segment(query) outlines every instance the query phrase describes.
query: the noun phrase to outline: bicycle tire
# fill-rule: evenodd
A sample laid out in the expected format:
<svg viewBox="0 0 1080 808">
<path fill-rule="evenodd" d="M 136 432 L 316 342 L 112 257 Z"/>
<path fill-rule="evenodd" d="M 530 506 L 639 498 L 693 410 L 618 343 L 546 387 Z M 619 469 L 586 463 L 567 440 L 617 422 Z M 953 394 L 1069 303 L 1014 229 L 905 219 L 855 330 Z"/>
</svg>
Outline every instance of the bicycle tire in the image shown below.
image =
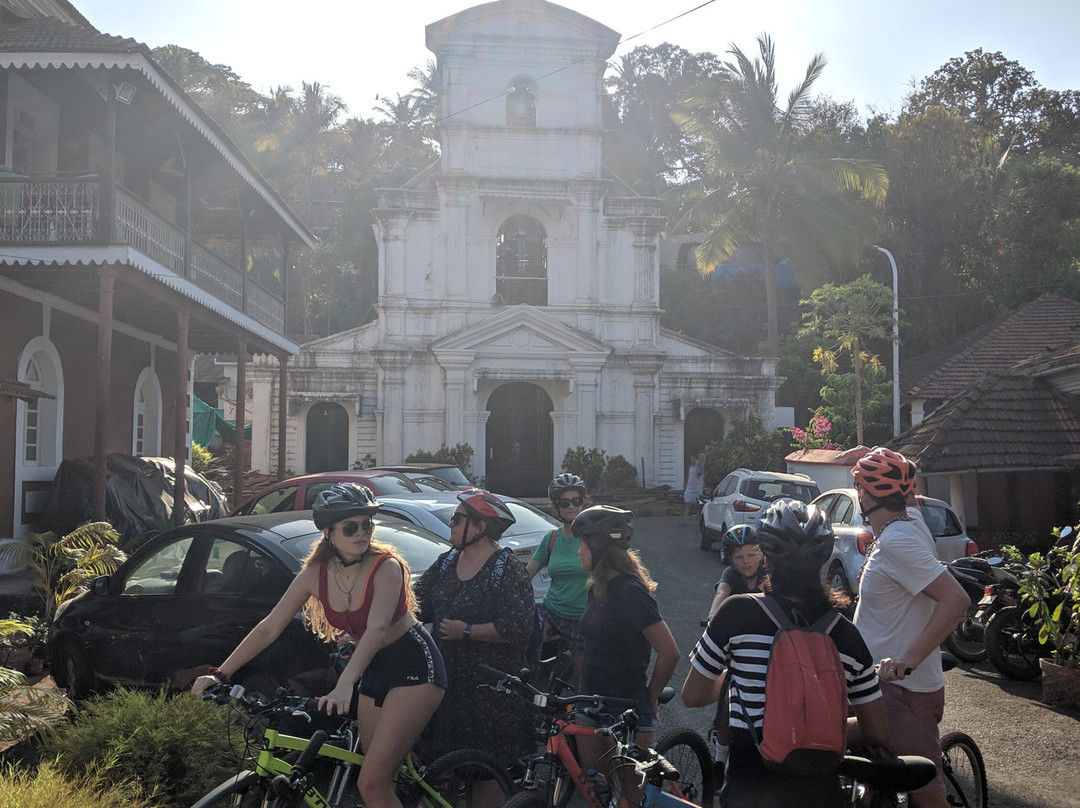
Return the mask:
<svg viewBox="0 0 1080 808">
<path fill-rule="evenodd" d="M 1035 680 L 1040 674 L 1039 653 L 1033 650 L 1029 653 L 1021 646 L 1025 641 L 1023 637 L 1024 629 L 1021 624 L 1021 610 L 1015 606 L 1009 606 L 1001 609 L 992 616 L 985 627 L 984 640 L 988 659 L 998 671 L 1009 678 L 1021 681 Z"/>
<path fill-rule="evenodd" d="M 519 792 L 510 798 L 502 808 L 550 808 L 550 802 L 548 798 L 548 792 L 543 789 L 530 789 Z"/>
<path fill-rule="evenodd" d="M 501 791 L 501 799 L 496 803 L 493 790 L 487 804 L 504 804 L 515 794 L 515 788 L 507 767 L 494 756 L 476 749 L 458 749 L 441 756 L 424 769 L 423 780 L 435 789 L 448 804 L 457 808 L 469 808 L 473 802 L 473 788 L 479 783 L 485 782 L 492 783 Z"/>
<path fill-rule="evenodd" d="M 713 762 L 708 745 L 700 734 L 690 728 L 679 728 L 665 733 L 653 747 L 679 771 L 680 777 L 676 782 L 666 781 L 663 787 L 665 791 L 671 790 L 677 796 L 707 808 L 711 808 L 715 790 L 713 779 Z"/>
<path fill-rule="evenodd" d="M 274 795 L 268 792 L 268 781 L 253 771 L 245 771 L 227 780 L 205 795 L 193 804 L 192 808 L 285 808 L 284 804 Z"/>
<path fill-rule="evenodd" d="M 960 806 L 964 808 L 987 808 L 988 802 L 987 784 L 985 766 L 981 752 L 973 739 L 964 732 L 949 732 L 941 739 L 943 768 L 945 776 L 946 793 L 950 806 Z"/>
</svg>

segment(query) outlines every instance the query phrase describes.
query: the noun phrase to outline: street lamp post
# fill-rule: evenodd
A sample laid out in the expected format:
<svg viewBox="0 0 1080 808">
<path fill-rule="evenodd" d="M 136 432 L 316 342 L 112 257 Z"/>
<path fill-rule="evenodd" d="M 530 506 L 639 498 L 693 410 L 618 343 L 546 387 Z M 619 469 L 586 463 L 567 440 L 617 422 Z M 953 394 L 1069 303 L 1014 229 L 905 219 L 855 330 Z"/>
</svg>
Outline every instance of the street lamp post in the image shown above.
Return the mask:
<svg viewBox="0 0 1080 808">
<path fill-rule="evenodd" d="M 890 262 L 892 271 L 893 307 L 893 437 L 900 435 L 900 400 L 899 357 L 899 326 L 898 303 L 898 275 L 896 262 L 890 251 L 877 245 L 873 245 L 875 249 L 885 254 Z"/>
</svg>

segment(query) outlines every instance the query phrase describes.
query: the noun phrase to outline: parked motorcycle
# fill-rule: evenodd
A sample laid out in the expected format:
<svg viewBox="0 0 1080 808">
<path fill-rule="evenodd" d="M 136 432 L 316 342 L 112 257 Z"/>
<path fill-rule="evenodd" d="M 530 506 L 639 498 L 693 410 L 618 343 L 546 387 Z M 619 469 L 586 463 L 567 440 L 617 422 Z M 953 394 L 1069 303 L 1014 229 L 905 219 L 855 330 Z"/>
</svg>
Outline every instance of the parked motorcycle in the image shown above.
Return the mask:
<svg viewBox="0 0 1080 808">
<path fill-rule="evenodd" d="M 962 586 L 971 599 L 971 604 L 963 618 L 944 643 L 945 647 L 959 659 L 968 662 L 982 662 L 987 656 L 984 640 L 985 627 L 989 618 L 1003 607 L 1016 604 L 1016 592 L 1019 585 L 1018 579 L 1009 571 L 1003 558 L 990 550 L 973 556 L 960 558 L 949 563 L 946 567 Z"/>
</svg>

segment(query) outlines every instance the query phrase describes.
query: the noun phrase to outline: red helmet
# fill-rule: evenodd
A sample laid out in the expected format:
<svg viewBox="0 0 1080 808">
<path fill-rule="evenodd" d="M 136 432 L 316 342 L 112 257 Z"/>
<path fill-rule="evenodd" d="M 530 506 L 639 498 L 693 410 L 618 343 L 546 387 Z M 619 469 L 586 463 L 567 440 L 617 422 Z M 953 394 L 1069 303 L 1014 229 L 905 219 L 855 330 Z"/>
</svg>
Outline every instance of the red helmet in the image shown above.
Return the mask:
<svg viewBox="0 0 1080 808">
<path fill-rule="evenodd" d="M 910 491 L 914 482 L 915 465 L 901 454 L 883 447 L 876 447 L 859 460 L 851 471 L 856 485 L 863 488 L 872 496 L 879 499 L 895 494 L 906 497 Z"/>
<path fill-rule="evenodd" d="M 482 489 L 473 488 L 461 492 L 457 497 L 467 511 L 472 515 L 486 521 L 500 534 L 517 521 L 506 505 L 496 496 Z"/>
</svg>

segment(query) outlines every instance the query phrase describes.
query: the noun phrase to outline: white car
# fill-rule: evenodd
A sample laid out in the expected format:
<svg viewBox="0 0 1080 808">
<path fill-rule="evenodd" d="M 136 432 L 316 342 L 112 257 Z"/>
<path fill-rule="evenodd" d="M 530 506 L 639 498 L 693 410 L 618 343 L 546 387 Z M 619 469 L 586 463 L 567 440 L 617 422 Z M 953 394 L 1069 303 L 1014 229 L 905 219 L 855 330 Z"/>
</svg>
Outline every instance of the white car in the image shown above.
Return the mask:
<svg viewBox="0 0 1080 808">
<path fill-rule="evenodd" d="M 817 483 L 804 474 L 790 474 L 739 468 L 728 474 L 712 492 L 706 492 L 699 521 L 701 535 L 700 550 L 710 550 L 729 528 L 744 524 L 756 524 L 767 508 L 774 502 L 781 499 L 793 499 L 808 503 L 821 492 Z"/>
<path fill-rule="evenodd" d="M 448 540 L 450 535 L 449 520 L 459 504 L 458 496 L 460 490 L 449 492 L 433 492 L 387 497 L 380 496 L 381 512 L 399 517 L 420 526 L 437 535 Z M 512 497 L 495 494 L 505 503 L 517 521 L 502 535 L 500 544 L 513 550 L 515 557 L 523 564 L 528 564 L 536 548 L 552 530 L 560 525 L 557 520 L 525 502 Z M 535 600 L 539 603 L 548 589 L 550 579 L 545 566 L 533 580 Z"/>
<path fill-rule="evenodd" d="M 874 538 L 870 526 L 863 523 L 856 488 L 831 489 L 817 497 L 813 503 L 826 513 L 831 520 L 835 537 L 833 553 L 823 570 L 832 586 L 857 594 L 859 589 L 859 575 Z M 945 501 L 917 495 L 918 506 L 934 539 L 937 556 L 943 563 L 978 553 L 978 546 L 967 535 L 960 519 Z"/>
</svg>

